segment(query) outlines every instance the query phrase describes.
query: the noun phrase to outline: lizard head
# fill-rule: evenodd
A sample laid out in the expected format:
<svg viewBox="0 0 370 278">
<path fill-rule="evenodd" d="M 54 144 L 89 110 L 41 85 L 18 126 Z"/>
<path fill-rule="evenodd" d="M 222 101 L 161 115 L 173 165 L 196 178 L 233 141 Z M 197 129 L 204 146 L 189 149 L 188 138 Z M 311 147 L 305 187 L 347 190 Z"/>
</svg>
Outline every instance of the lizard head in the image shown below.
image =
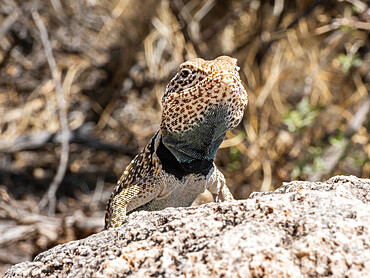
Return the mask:
<svg viewBox="0 0 370 278">
<path fill-rule="evenodd" d="M 207 118 L 207 114 L 216 109 L 224 110 L 226 113 L 223 121 L 228 130 L 236 127 L 242 119 L 244 110 L 247 104 L 247 94 L 241 82 L 238 71 L 237 59 L 226 56 L 221 56 L 213 60 L 209 61 L 198 58 L 187 61 L 180 65 L 178 72 L 167 86 L 162 101 L 163 110 L 162 114 L 161 129 L 162 132 L 181 133 L 192 129 Z"/>
<path fill-rule="evenodd" d="M 247 93 L 240 80 L 236 59 L 226 56 L 221 56 L 213 60 L 209 61 L 198 58 L 188 61 L 180 65 L 179 71 L 167 86 L 162 101 L 163 108 L 161 126 L 162 141 L 176 158 L 184 169 L 189 172 L 207 172 L 212 165 L 217 149 L 224 139 L 227 131 L 237 126 L 242 119 L 244 110 L 247 104 Z"/>
</svg>

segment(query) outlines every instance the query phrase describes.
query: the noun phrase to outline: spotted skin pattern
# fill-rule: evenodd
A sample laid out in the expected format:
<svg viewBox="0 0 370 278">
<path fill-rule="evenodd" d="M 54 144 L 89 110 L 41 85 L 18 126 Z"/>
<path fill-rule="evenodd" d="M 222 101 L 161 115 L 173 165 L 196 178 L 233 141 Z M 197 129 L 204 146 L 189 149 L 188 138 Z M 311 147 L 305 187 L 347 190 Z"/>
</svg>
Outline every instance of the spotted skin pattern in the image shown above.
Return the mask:
<svg viewBox="0 0 370 278">
<path fill-rule="evenodd" d="M 215 152 L 224 138 L 226 131 L 232 129 L 238 125 L 242 119 L 244 110 L 247 105 L 247 94 L 240 80 L 236 59 L 226 56 L 222 56 L 209 61 L 198 58 L 190 60 L 180 65 L 178 72 L 167 86 L 162 101 L 163 110 L 160 129 L 154 136 L 149 144 L 132 160 L 123 173 L 108 202 L 105 219 L 105 229 L 120 226 L 128 214 L 134 211 L 145 210 L 158 210 L 170 207 L 189 206 L 199 194 L 208 189 L 212 194 L 216 202 L 234 200 L 227 186 L 223 175 L 214 164 L 213 160 Z M 205 138 L 196 138 L 205 134 L 211 134 Z M 193 149 L 197 150 L 196 154 L 191 153 Z M 201 126 L 202 133 L 198 131 Z"/>
<path fill-rule="evenodd" d="M 167 86 L 166 91 L 162 100 L 163 108 L 161 130 L 167 130 L 179 133 L 191 129 L 205 114 L 208 110 L 215 106 L 224 105 L 230 108 L 230 116 L 226 119 L 229 123 L 229 129 L 236 127 L 240 122 L 243 116 L 244 109 L 247 103 L 247 95 L 243 86 L 240 81 L 236 59 L 225 56 L 221 56 L 214 60 L 208 61 L 198 58 L 186 62 L 181 65 L 177 74 L 170 82 Z M 236 95 L 235 92 L 244 92 Z"/>
</svg>

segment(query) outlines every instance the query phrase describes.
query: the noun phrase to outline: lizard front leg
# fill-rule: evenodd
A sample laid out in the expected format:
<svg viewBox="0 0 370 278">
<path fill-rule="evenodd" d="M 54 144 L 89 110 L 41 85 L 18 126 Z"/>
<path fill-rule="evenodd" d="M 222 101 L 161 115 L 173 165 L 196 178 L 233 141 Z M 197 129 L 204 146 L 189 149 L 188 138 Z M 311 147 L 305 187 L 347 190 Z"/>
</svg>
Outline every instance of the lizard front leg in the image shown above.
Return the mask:
<svg viewBox="0 0 370 278">
<path fill-rule="evenodd" d="M 207 184 L 207 188 L 212 194 L 215 201 L 216 202 L 230 201 L 234 200 L 234 198 L 226 184 L 226 181 L 224 176 L 218 169 L 214 164 L 214 170 L 212 174 L 211 175 L 209 183 Z"/>
<path fill-rule="evenodd" d="M 132 184 L 121 190 L 117 193 L 113 192 L 112 196 L 108 204 L 106 219 L 106 224 L 105 229 L 112 227 L 119 227 L 125 219 L 128 212 L 149 202 L 159 195 L 163 188 L 160 184 L 153 181 L 153 176 L 149 175 L 138 182 Z"/>
</svg>

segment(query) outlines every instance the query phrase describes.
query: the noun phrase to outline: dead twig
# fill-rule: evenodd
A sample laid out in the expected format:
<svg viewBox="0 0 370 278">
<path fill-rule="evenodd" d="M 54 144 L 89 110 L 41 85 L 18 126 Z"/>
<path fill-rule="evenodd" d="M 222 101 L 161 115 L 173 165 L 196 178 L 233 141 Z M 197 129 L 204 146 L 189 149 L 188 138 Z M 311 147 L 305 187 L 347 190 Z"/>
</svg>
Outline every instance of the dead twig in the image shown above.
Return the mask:
<svg viewBox="0 0 370 278">
<path fill-rule="evenodd" d="M 337 145 L 333 145 L 325 152 L 323 156 L 323 160 L 325 167 L 324 169 L 315 172 L 310 175 L 308 179 L 310 181 L 319 181 L 324 175 L 328 175 L 335 167 L 339 162 L 344 155 L 350 143 L 350 138 L 361 128 L 368 117 L 370 109 L 370 98 L 367 98 L 361 105 L 360 107 L 352 118 L 345 133 L 344 143 Z"/>
<path fill-rule="evenodd" d="M 48 190 L 43 197 L 39 204 L 38 209 L 39 210 L 43 209 L 49 203 L 48 210 L 49 215 L 53 215 L 55 211 L 56 196 L 56 192 L 58 188 L 64 177 L 66 170 L 68 161 L 69 153 L 69 131 L 67 119 L 66 104 L 63 94 L 60 74 L 57 68 L 56 62 L 52 52 L 52 47 L 48 35 L 46 28 L 37 11 L 34 11 L 32 14 L 33 19 L 38 29 L 44 49 L 45 53 L 51 73 L 55 88 L 57 98 L 60 126 L 61 124 L 61 137 L 62 147 L 59 166 L 52 182 L 50 185 Z"/>
<path fill-rule="evenodd" d="M 33 150 L 43 148 L 47 144 L 62 144 L 62 139 L 61 132 L 50 133 L 50 132 L 44 130 L 22 135 L 21 135 L 14 141 L 4 140 L 0 140 L 0 152 L 7 153 L 13 153 L 26 150 Z M 79 144 L 92 149 L 110 152 L 117 152 L 132 156 L 137 153 L 137 147 L 131 147 L 124 144 L 116 144 L 105 142 L 94 136 L 91 131 L 92 131 L 93 127 L 91 123 L 86 123 L 81 126 L 73 130 L 69 130 L 68 133 L 69 143 Z"/>
<path fill-rule="evenodd" d="M 39 248 L 44 249 L 49 246 L 68 241 L 76 238 L 76 233 L 87 235 L 100 231 L 103 226 L 103 213 L 94 214 L 88 216 L 80 210 L 75 211 L 73 215 L 69 215 L 61 213 L 53 217 L 42 215 L 37 212 L 32 211 L 33 206 L 33 202 L 21 201 L 15 200 L 7 191 L 5 187 L 0 187 L 0 235 L 0 250 L 7 250 L 7 248 L 18 248 L 24 243 L 28 244 L 31 242 Z M 0 262 L 14 263 L 24 260 L 24 257 L 18 258 L 14 258 L 14 254 L 9 254 L 9 256 L 0 256 Z M 26 257 L 31 254 L 25 254 Z"/>
</svg>

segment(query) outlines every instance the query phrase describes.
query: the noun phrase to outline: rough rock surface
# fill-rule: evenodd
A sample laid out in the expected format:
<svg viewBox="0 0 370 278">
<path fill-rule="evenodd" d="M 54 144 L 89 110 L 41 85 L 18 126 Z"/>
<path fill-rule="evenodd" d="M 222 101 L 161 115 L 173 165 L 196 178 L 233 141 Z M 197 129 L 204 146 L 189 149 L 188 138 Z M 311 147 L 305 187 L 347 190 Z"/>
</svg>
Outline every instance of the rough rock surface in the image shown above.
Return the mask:
<svg viewBox="0 0 370 278">
<path fill-rule="evenodd" d="M 130 275 L 134 277 L 202 277 L 206 276 L 225 277 L 370 277 L 370 180 L 339 176 L 322 183 L 296 182 L 287 183 L 274 192 L 262 193 L 255 193 L 247 200 L 217 204 L 213 203 L 195 207 L 175 209 L 171 208 L 153 213 L 141 212 L 131 214 L 122 227 L 102 232 L 81 240 L 57 246 L 37 256 L 33 262 L 26 262 L 13 266 L 4 277 L 124 277 Z"/>
</svg>

